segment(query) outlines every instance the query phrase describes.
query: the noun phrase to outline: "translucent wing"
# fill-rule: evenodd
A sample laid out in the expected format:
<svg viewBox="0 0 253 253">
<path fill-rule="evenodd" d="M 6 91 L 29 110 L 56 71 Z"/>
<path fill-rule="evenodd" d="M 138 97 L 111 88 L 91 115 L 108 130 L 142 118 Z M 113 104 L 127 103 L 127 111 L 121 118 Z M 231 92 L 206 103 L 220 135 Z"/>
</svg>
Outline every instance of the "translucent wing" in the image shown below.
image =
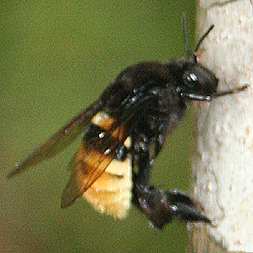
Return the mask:
<svg viewBox="0 0 253 253">
<path fill-rule="evenodd" d="M 98 143 L 95 139 L 93 143 L 89 143 L 88 147 L 83 144 L 81 145 L 80 149 L 75 158 L 75 162 L 72 174 L 68 183 L 66 187 L 63 192 L 62 197 L 61 206 L 66 207 L 70 205 L 88 189 L 104 172 L 115 156 L 115 151 L 118 146 L 122 144 L 127 137 L 127 133 L 126 129 L 122 126 L 118 126 L 117 128 L 112 127 L 111 132 L 104 141 Z"/>
<path fill-rule="evenodd" d="M 34 166 L 44 160 L 54 156 L 62 150 L 76 138 L 81 132 L 93 116 L 99 111 L 100 111 L 103 106 L 102 102 L 96 101 L 83 111 L 72 119 L 63 127 L 54 134 L 44 143 L 37 148 L 21 162 L 17 164 L 15 168 L 9 173 L 7 177 L 10 178 L 19 173 L 25 170 L 30 167 Z"/>
<path fill-rule="evenodd" d="M 145 103 L 147 103 L 155 97 L 152 89 L 150 92 L 144 92 L 142 88 L 128 95 L 121 103 L 118 108 L 118 115 L 116 119 L 109 117 L 96 122 L 97 125 L 106 131 L 106 137 L 101 139 L 95 138 L 86 145 L 82 145 L 76 156 L 76 160 L 74 165 L 72 174 L 68 183 L 62 194 L 62 201 L 61 206 L 66 207 L 70 205 L 88 189 L 104 172 L 113 159 L 114 159 L 116 150 L 119 145 L 122 145 L 128 136 L 129 125 L 131 125 L 131 121 Z"/>
</svg>

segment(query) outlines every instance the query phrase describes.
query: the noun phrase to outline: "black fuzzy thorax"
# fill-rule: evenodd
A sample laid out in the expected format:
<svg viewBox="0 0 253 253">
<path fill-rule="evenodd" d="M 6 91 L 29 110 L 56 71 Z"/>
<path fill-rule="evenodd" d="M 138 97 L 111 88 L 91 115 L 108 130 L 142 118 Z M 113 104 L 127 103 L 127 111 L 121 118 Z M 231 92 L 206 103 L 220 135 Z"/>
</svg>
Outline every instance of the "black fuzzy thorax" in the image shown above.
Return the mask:
<svg viewBox="0 0 253 253">
<path fill-rule="evenodd" d="M 148 92 L 152 89 L 154 90 L 153 98 L 139 108 L 135 117 L 131 119 L 130 128 L 131 128 L 130 133 L 145 133 L 146 137 L 150 136 L 151 140 L 156 134 L 156 132 L 161 125 L 167 124 L 166 128 L 169 132 L 174 128 L 185 112 L 186 106 L 185 102 L 180 98 L 176 90 L 179 74 L 175 73 L 175 64 L 163 64 L 159 62 L 146 62 L 133 65 L 123 70 L 104 92 L 101 97 L 105 104 L 108 110 L 118 118 L 122 112 L 119 108 L 121 108 L 121 104 L 127 96 L 131 96 L 134 91 L 142 90 L 142 96 L 145 97 L 145 92 L 148 96 Z"/>
</svg>

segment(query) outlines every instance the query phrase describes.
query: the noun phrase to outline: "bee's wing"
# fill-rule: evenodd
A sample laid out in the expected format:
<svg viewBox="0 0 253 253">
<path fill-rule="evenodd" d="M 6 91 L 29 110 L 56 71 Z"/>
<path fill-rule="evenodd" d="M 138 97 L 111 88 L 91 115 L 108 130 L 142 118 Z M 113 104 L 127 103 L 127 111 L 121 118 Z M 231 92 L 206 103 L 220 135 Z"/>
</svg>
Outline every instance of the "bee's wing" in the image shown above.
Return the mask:
<svg viewBox="0 0 253 253">
<path fill-rule="evenodd" d="M 122 126 L 114 127 L 110 130 L 110 135 L 102 142 L 98 143 L 95 139 L 93 143 L 89 143 L 88 147 L 82 144 L 79 151 L 75 157 L 75 161 L 72 174 L 68 183 L 64 190 L 62 195 L 61 206 L 66 207 L 70 205 L 88 189 L 104 172 L 108 166 L 113 160 L 115 155 L 115 151 L 119 144 L 123 143 L 127 137 L 127 133 L 126 129 Z"/>
<path fill-rule="evenodd" d="M 62 150 L 76 138 L 81 132 L 93 116 L 95 114 L 100 111 L 103 105 L 100 101 L 96 101 L 83 111 L 68 122 L 65 126 L 60 129 L 54 134 L 44 143 L 37 148 L 21 162 L 17 164 L 15 168 L 9 173 L 7 177 L 9 178 L 23 171 L 28 168 L 36 165 L 40 162 L 51 157 L 52 157 Z"/>
<path fill-rule="evenodd" d="M 118 145 L 124 143 L 129 133 L 129 126 L 132 125 L 131 121 L 138 113 L 140 109 L 154 98 L 152 91 L 145 94 L 141 88 L 140 91 L 130 94 L 123 100 L 121 102 L 117 109 L 117 116 L 115 120 L 109 117 L 109 121 L 106 120 L 99 123 L 103 125 L 107 125 L 106 130 L 108 134 L 107 137 L 100 140 L 95 138 L 94 140 L 87 145 L 82 145 L 76 156 L 72 174 L 68 183 L 62 194 L 62 201 L 61 206 L 66 207 L 70 205 L 88 189 L 104 172 L 115 156 L 115 152 Z"/>
</svg>

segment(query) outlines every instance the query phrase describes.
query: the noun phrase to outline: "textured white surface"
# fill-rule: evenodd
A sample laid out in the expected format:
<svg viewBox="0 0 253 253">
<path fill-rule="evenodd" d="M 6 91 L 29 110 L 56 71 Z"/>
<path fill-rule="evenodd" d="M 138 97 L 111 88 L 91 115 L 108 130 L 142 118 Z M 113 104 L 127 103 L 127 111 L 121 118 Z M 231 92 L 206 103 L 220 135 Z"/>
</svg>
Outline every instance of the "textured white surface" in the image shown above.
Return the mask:
<svg viewBox="0 0 253 253">
<path fill-rule="evenodd" d="M 252 89 L 253 83 L 253 8 L 250 0 L 224 1 L 209 1 L 199 0 L 200 14 L 199 20 L 200 26 L 200 33 L 207 29 L 213 23 L 215 27 L 203 44 L 203 50 L 200 56 L 200 61 L 215 73 L 220 80 L 219 85 L 219 90 L 226 90 L 246 83 L 252 86 L 249 89 L 238 94 L 217 99 L 208 104 L 201 105 L 198 120 L 198 133 L 197 154 L 193 162 L 193 171 L 195 180 L 194 191 L 195 197 L 200 200 L 209 218 L 213 219 L 217 227 L 213 228 L 209 227 L 209 233 L 213 238 L 229 251 L 253 252 L 253 93 Z"/>
</svg>

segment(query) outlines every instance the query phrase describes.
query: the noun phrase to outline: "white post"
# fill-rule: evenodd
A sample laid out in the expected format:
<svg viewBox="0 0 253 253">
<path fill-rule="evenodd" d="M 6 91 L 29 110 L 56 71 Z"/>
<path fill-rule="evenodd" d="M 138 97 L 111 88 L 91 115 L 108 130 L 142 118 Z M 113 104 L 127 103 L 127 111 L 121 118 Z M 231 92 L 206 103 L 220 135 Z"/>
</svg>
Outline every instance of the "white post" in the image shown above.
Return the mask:
<svg viewBox="0 0 253 253">
<path fill-rule="evenodd" d="M 200 105 L 197 123 L 197 151 L 193 161 L 194 196 L 202 205 L 207 216 L 214 221 L 215 227 L 200 225 L 192 226 L 192 245 L 191 252 L 202 253 L 213 253 L 234 251 L 247 252 L 253 252 L 253 92 L 252 88 L 253 82 L 253 3 L 249 0 L 232 0 L 228 1 L 208 0 L 199 0 L 198 21 L 198 34 L 202 34 L 212 23 L 216 26 L 204 42 L 199 56 L 200 62 L 214 72 L 219 79 L 219 90 L 226 90 L 246 84 L 251 85 L 248 89 L 238 94 L 217 98 L 210 103 Z"/>
</svg>

